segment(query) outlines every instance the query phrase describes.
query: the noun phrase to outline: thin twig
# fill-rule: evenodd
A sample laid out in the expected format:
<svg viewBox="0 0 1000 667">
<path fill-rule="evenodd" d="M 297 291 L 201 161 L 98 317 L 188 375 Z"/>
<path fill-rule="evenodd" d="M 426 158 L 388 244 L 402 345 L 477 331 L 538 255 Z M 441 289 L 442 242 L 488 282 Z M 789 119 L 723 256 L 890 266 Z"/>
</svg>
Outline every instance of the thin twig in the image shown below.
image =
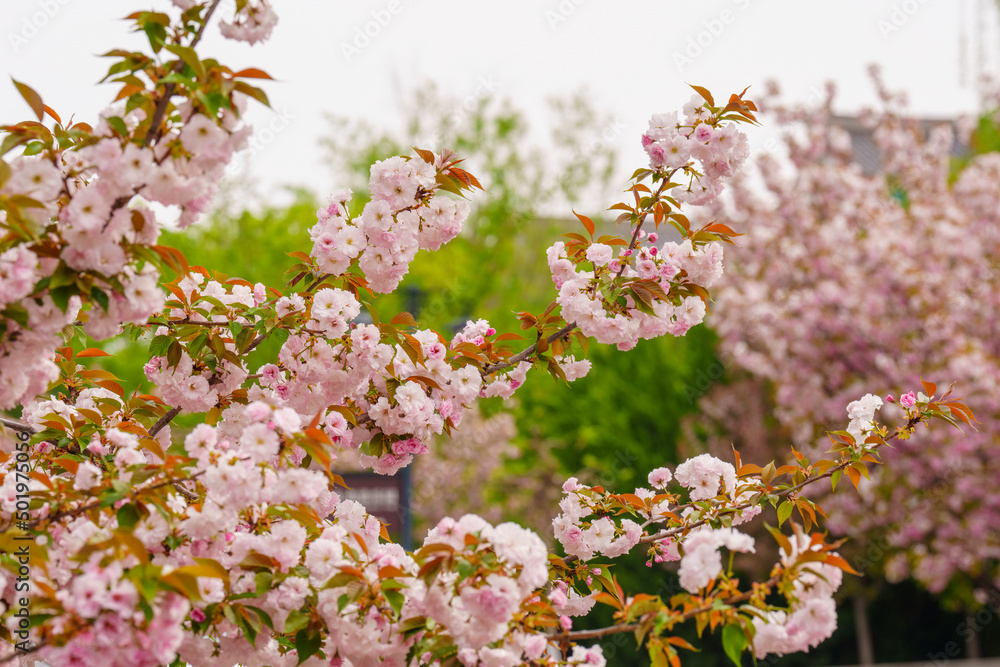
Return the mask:
<svg viewBox="0 0 1000 667">
<path fill-rule="evenodd" d="M 151 119 L 143 145 L 148 147 L 160 138 L 160 126 L 167 107 L 176 89 L 176 84 L 168 83 L 164 88 L 163 96 L 158 102 Z M 213 0 L 205 16 L 203 21 L 189 47 L 193 48 L 198 44 L 211 17 L 221 0 Z M 179 58 L 172 70 L 176 73 L 183 71 L 184 61 Z"/>
<path fill-rule="evenodd" d="M 638 624 L 624 624 L 617 626 L 612 626 L 591 630 L 584 630 L 565 633 L 565 637 L 572 641 L 600 638 L 612 634 L 627 632 L 633 632 L 642 626 Z M 713 603 L 689 611 L 674 619 L 674 623 L 681 623 L 700 615 L 714 610 L 717 599 Z M 751 599 L 756 591 L 748 591 L 741 594 L 723 599 L 722 603 L 733 606 Z M 772 577 L 760 586 L 764 587 L 771 587 L 780 581 L 781 575 L 779 574 Z"/>
<path fill-rule="evenodd" d="M 829 469 L 821 475 L 806 478 L 803 482 L 769 495 L 776 498 L 782 498 L 793 494 L 804 487 L 823 479 L 831 477 L 835 473 L 844 469 L 856 462 L 850 460 L 846 460 Z M 640 543 L 648 543 L 658 541 L 679 534 L 708 523 L 711 518 L 706 518 L 688 525 L 661 531 L 653 535 L 645 535 L 640 539 Z M 910 429 L 922 420 L 922 414 L 909 419 L 903 430 Z M 730 509 L 738 510 L 747 509 L 755 504 L 747 501 Z M 888 436 L 885 440 L 890 440 L 897 437 L 899 431 Z M 874 449 L 883 446 L 879 443 Z"/>
<path fill-rule="evenodd" d="M 0 424 L 12 430 L 24 433 L 34 434 L 35 432 L 34 428 L 27 424 L 18 421 L 3 417 L 0 417 Z"/>
<path fill-rule="evenodd" d="M 101 508 L 102 501 L 98 500 L 81 506 L 50 515 L 43 518 L 30 520 L 27 524 L 27 528 L 33 528 L 44 521 L 49 523 L 66 518 L 70 518 L 94 509 Z M 195 479 L 207 471 L 202 470 L 193 474 L 186 478 L 172 479 L 167 480 L 145 487 L 136 490 L 135 497 L 140 493 L 157 489 L 166 486 Z"/>
<path fill-rule="evenodd" d="M 481 371 L 481 375 L 485 377 L 500 370 L 513 366 L 530 357 L 537 350 L 537 342 L 509 359 L 484 367 Z M 549 344 L 565 336 L 576 328 L 576 323 L 570 323 L 546 339 Z"/>
<path fill-rule="evenodd" d="M 158 420 L 149 431 L 150 437 L 155 437 L 157 433 L 163 429 L 168 424 L 180 413 L 181 409 L 180 407 L 173 407 Z"/>
</svg>

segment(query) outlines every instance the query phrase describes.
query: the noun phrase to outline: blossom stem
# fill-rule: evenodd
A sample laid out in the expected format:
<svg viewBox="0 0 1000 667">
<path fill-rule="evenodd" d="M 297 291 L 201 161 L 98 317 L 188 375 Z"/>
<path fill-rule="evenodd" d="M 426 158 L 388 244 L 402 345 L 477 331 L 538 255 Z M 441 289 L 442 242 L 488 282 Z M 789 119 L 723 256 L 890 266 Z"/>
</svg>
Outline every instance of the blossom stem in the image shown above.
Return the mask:
<svg viewBox="0 0 1000 667">
<path fill-rule="evenodd" d="M 537 350 L 537 342 L 509 359 L 485 366 L 480 372 L 483 378 L 496 372 L 518 364 L 532 355 Z M 576 323 L 570 323 L 565 326 L 547 338 L 547 342 L 551 343 L 565 336 L 576 328 Z"/>
<path fill-rule="evenodd" d="M 158 102 L 151 119 L 144 142 L 147 147 L 156 142 L 161 137 L 160 126 L 167 108 L 176 88 L 176 84 L 168 83 L 164 88 L 163 95 Z M 213 0 L 207 11 L 203 20 L 189 47 L 193 48 L 198 44 L 211 17 L 221 0 Z M 177 73 L 183 71 L 184 65 L 183 60 L 179 59 L 173 69 Z"/>
<path fill-rule="evenodd" d="M 588 639 L 595 639 L 618 633 L 633 632 L 639 629 L 642 625 L 634 623 L 606 627 L 592 630 L 571 631 L 563 635 L 572 641 Z M 757 592 L 761 588 L 765 587 L 769 588 L 779 582 L 782 574 L 779 572 L 761 585 L 755 587 L 755 591 L 749 591 L 720 600 L 722 603 L 731 606 L 750 600 Z M 718 600 L 713 600 L 711 604 L 707 604 L 679 615 L 672 620 L 675 624 L 690 620 L 701 614 L 715 610 Z"/>
</svg>

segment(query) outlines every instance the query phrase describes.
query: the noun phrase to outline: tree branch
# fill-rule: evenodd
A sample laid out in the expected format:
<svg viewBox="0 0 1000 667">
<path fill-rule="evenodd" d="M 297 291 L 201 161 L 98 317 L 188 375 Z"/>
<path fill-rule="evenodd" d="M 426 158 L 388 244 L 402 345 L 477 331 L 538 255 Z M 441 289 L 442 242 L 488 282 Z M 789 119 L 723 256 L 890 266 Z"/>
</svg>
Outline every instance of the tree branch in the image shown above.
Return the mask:
<svg viewBox="0 0 1000 667">
<path fill-rule="evenodd" d="M 12 430 L 24 433 L 34 434 L 35 430 L 31 426 L 18 421 L 3 417 L 0 417 L 0 424 Z"/>
<path fill-rule="evenodd" d="M 161 135 L 160 127 L 167 108 L 176 88 L 176 84 L 168 83 L 164 88 L 163 96 L 158 102 L 151 119 L 144 142 L 147 147 L 158 141 Z M 193 48 L 198 44 L 211 17 L 221 0 L 213 0 L 205 16 L 203 21 L 189 47 Z M 183 71 L 184 65 L 183 60 L 179 59 L 172 70 L 177 73 Z"/>
<path fill-rule="evenodd" d="M 149 431 L 150 437 L 154 437 L 181 412 L 181 407 L 173 407 L 158 420 Z"/>
<path fill-rule="evenodd" d="M 832 467 L 822 474 L 815 477 L 810 477 L 798 484 L 770 495 L 774 497 L 782 498 L 791 495 L 806 486 L 820 480 L 831 477 L 835 472 L 843 470 L 854 462 L 846 460 Z M 648 543 L 658 541 L 679 534 L 708 523 L 710 519 L 703 519 L 689 525 L 661 531 L 653 535 L 645 535 L 640 539 L 640 543 Z M 924 419 L 921 414 L 909 419 L 904 429 L 911 428 Z M 740 510 L 750 508 L 754 503 L 746 502 L 731 509 Z M 898 432 L 888 436 L 885 440 L 896 439 Z M 876 449 L 883 445 L 876 445 Z"/>
<path fill-rule="evenodd" d="M 537 348 L 537 342 L 509 359 L 485 367 L 480 371 L 482 376 L 486 376 L 509 367 L 514 366 L 531 356 Z M 575 322 L 567 325 L 547 338 L 547 342 L 551 343 L 563 337 L 576 328 Z"/>
<path fill-rule="evenodd" d="M 570 641 L 601 638 L 613 634 L 636 631 L 640 628 L 641 624 L 624 624 L 616 626 L 612 626 L 591 630 L 572 631 L 564 634 Z M 674 623 L 681 623 L 696 617 L 701 614 L 713 611 L 718 600 L 713 600 L 713 603 L 689 611 L 674 619 Z M 733 606 L 747 601 L 753 597 L 755 591 L 748 591 L 741 594 L 723 599 L 723 603 L 729 606 Z M 779 582 L 781 577 L 780 572 L 759 586 L 769 588 Z"/>
<path fill-rule="evenodd" d="M 102 501 L 98 500 L 81 506 L 50 515 L 43 518 L 34 519 L 27 522 L 27 527 L 32 528 L 38 525 L 43 521 L 51 522 L 65 518 L 74 517 L 91 510 L 96 509 L 101 507 Z M 180 483 L 193 480 L 205 473 L 204 469 L 185 478 L 167 480 L 136 490 L 136 492 L 132 497 L 133 499 L 143 492 L 150 491 L 170 485 L 176 485 Z"/>
<path fill-rule="evenodd" d="M 48 642 L 41 642 L 43 643 L 33 645 L 29 650 L 23 651 L 16 649 L 14 653 L 6 656 L 0 657 L 0 664 L 5 664 L 25 657 L 37 652 L 41 648 L 46 646 Z"/>
</svg>

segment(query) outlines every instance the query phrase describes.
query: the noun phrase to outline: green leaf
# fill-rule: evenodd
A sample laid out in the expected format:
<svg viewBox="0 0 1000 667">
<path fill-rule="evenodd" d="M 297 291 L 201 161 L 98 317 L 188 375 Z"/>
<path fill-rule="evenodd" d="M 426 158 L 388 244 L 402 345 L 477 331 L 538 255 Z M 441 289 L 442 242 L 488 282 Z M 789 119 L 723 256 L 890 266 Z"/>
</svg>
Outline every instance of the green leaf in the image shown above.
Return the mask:
<svg viewBox="0 0 1000 667">
<path fill-rule="evenodd" d="M 49 296 L 57 307 L 64 313 L 66 312 L 70 298 L 78 293 L 77 288 L 73 285 L 67 285 L 54 289 L 50 289 Z"/>
<path fill-rule="evenodd" d="M 741 667 L 741 654 L 748 645 L 748 641 L 745 633 L 742 627 L 736 624 L 725 625 L 722 635 L 723 646 L 726 654 L 737 667 Z"/>
<path fill-rule="evenodd" d="M 277 340 L 278 344 L 283 345 L 290 335 L 288 330 L 283 328 L 276 328 L 270 332 L 274 339 Z"/>
<path fill-rule="evenodd" d="M 158 53 L 164 46 L 167 36 L 166 27 L 160 23 L 151 21 L 147 23 L 142 27 L 147 36 L 151 47 L 154 53 Z"/>
<path fill-rule="evenodd" d="M 120 507 L 117 513 L 117 517 L 119 526 L 129 530 L 133 529 L 140 519 L 139 514 L 134 504 L 129 503 Z"/>
<path fill-rule="evenodd" d="M 15 147 L 30 140 L 29 136 L 16 133 L 11 133 L 4 137 L 2 144 L 0 144 L 0 155 L 4 155 Z"/>
<path fill-rule="evenodd" d="M 842 468 L 841 470 L 837 470 L 831 474 L 832 491 L 835 491 L 838 483 L 842 475 Z"/>
<path fill-rule="evenodd" d="M 174 44 L 167 44 L 164 48 L 177 56 L 187 65 L 193 70 L 199 79 L 204 79 L 206 74 L 204 66 L 194 49 L 191 47 Z"/>
<path fill-rule="evenodd" d="M 172 337 L 165 335 L 157 335 L 151 340 L 149 347 L 149 356 L 152 357 L 164 356 L 173 341 Z"/>
<path fill-rule="evenodd" d="M 399 615 L 404 602 L 404 596 L 396 590 L 383 590 L 383 594 L 397 615 Z"/>
<path fill-rule="evenodd" d="M 787 500 L 779 506 L 777 511 L 778 519 L 778 525 L 781 526 L 786 519 L 791 515 L 794 507 L 794 503 Z"/>
<path fill-rule="evenodd" d="M 109 302 L 109 298 L 107 294 L 97 287 L 93 287 L 91 290 L 90 295 L 94 302 L 97 303 L 106 313 L 108 310 Z"/>
<path fill-rule="evenodd" d="M 120 136 L 124 137 L 129 135 L 128 129 L 122 118 L 117 116 L 113 116 L 105 119 L 109 126 Z"/>
<path fill-rule="evenodd" d="M 318 634 L 311 634 L 306 630 L 301 630 L 296 634 L 295 641 L 295 646 L 298 656 L 298 664 L 302 664 L 306 659 L 319 652 L 322 642 L 322 637 Z"/>
<path fill-rule="evenodd" d="M 265 106 L 271 107 L 269 101 L 264 91 L 259 88 L 249 85 L 241 81 L 235 84 L 234 89 L 251 97 Z"/>
</svg>

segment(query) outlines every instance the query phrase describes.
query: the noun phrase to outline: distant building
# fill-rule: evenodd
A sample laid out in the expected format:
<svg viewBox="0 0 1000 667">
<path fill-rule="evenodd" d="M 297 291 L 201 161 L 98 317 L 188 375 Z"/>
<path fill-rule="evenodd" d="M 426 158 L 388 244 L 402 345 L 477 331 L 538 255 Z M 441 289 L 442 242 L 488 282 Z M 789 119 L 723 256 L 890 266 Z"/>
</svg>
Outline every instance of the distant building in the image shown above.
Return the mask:
<svg viewBox="0 0 1000 667">
<path fill-rule="evenodd" d="M 861 166 L 865 174 L 872 174 L 881 171 L 881 158 L 879 150 L 873 140 L 871 128 L 863 126 L 856 116 L 831 116 L 831 123 L 847 131 L 851 139 L 854 155 L 854 161 Z M 956 131 L 956 124 L 954 120 L 948 119 L 920 119 L 920 123 L 926 136 L 934 127 L 944 124 L 950 125 Z M 956 139 L 952 147 L 951 153 L 953 157 L 960 157 L 968 153 L 969 147 Z"/>
</svg>

